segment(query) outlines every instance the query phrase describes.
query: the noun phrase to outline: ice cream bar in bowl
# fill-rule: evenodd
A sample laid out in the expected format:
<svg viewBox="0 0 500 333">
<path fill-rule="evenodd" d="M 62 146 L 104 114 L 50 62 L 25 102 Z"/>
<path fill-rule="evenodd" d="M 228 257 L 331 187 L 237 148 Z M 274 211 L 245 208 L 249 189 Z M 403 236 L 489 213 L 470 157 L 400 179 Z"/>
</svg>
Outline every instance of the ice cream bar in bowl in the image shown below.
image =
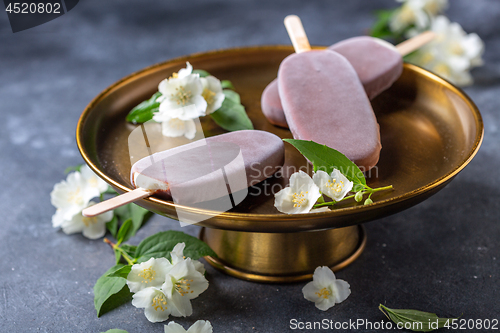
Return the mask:
<svg viewBox="0 0 500 333">
<path fill-rule="evenodd" d="M 374 98 L 387 89 L 398 79 L 402 72 L 403 68 L 403 62 L 402 57 L 416 50 L 430 41 L 435 37 L 433 32 L 427 31 L 400 44 L 395 46 L 383 40 L 367 36 L 353 37 L 331 45 L 328 49 L 336 52 L 342 55 L 349 61 L 356 72 L 362 84 L 367 95 L 370 100 Z M 279 95 L 278 88 L 278 80 L 274 78 L 264 90 L 261 97 L 261 105 L 263 113 L 272 124 L 283 127 L 288 127 Z"/>
<path fill-rule="evenodd" d="M 243 130 L 223 134 L 196 141 L 147 156 L 141 159 L 132 165 L 130 173 L 130 179 L 135 190 L 89 207 L 84 210 L 83 214 L 90 217 L 98 215 L 128 203 L 154 195 L 181 204 L 194 204 L 210 202 L 210 208 L 224 211 L 241 202 L 246 196 L 247 192 L 240 192 L 270 177 L 281 168 L 284 162 L 284 145 L 282 140 L 277 136 L 271 133 L 257 130 Z"/>
<path fill-rule="evenodd" d="M 378 161 L 381 148 L 379 126 L 371 105 L 356 71 L 348 60 L 340 54 L 330 50 L 311 50 L 300 20 L 296 15 L 285 18 L 285 24 L 293 42 L 296 52 L 282 61 L 278 73 L 278 85 L 280 98 L 289 128 L 295 139 L 313 141 L 338 150 L 365 171 L 371 169 Z"/>
</svg>

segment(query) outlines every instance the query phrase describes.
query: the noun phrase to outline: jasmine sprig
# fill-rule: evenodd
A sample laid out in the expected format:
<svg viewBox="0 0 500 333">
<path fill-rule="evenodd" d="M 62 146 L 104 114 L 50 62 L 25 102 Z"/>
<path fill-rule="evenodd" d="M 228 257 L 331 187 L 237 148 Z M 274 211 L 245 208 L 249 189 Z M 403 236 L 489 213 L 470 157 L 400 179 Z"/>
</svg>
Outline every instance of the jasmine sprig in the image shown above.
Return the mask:
<svg viewBox="0 0 500 333">
<path fill-rule="evenodd" d="M 108 185 L 101 179 L 86 165 L 78 165 L 78 166 L 67 168 L 65 172 L 69 173 L 66 179 L 54 185 L 51 195 L 51 202 L 57 210 L 52 218 L 53 227 L 60 228 L 67 234 L 82 232 L 85 237 L 92 239 L 96 239 L 104 236 L 106 229 L 106 223 L 113 218 L 113 212 L 107 212 L 93 218 L 87 218 L 82 215 L 82 210 L 96 203 L 92 200 L 101 196 L 108 189 Z"/>
<path fill-rule="evenodd" d="M 117 260 L 117 264 L 119 261 L 120 257 L 124 256 L 123 257 L 129 265 L 131 265 L 135 264 L 136 260 L 135 258 L 131 258 L 131 257 L 128 252 L 121 248 L 119 243 L 114 243 L 109 240 L 110 239 L 104 238 L 103 241 L 111 246 L 111 247 L 114 251 L 119 253 L 119 256 Z"/>
<path fill-rule="evenodd" d="M 397 10 L 398 9 L 390 9 L 388 10 L 379 10 L 375 12 L 376 20 L 375 22 L 370 30 L 370 36 L 378 38 L 393 38 L 400 37 L 400 35 L 393 32 L 390 28 L 390 23 L 391 19 Z"/>
<path fill-rule="evenodd" d="M 372 37 L 393 39 L 399 43 L 415 31 L 421 32 L 429 28 L 433 19 L 448 7 L 448 0 L 428 0 L 424 1 L 416 0 L 402 0 L 400 6 L 392 9 L 384 10 L 380 10 L 375 13 L 377 19 L 371 29 L 370 33 Z"/>
<path fill-rule="evenodd" d="M 186 137 L 192 139 L 194 135 L 194 127 L 192 119 L 202 116 L 208 115 L 223 129 L 230 131 L 253 129 L 253 124 L 247 115 L 244 107 L 241 103 L 239 94 L 234 91 L 234 85 L 228 80 L 220 81 L 202 69 L 192 69 L 188 62 L 187 68 L 173 74 L 171 78 L 160 82 L 159 90 L 149 99 L 140 103 L 131 110 L 125 120 L 134 124 L 141 124 L 152 119 L 163 124 L 163 132 L 169 134 L 166 136 L 180 136 L 187 133 Z M 192 104 L 200 108 L 200 112 L 196 114 L 183 115 L 173 109 L 179 105 L 186 106 Z M 165 96 L 174 96 L 177 91 L 185 91 L 178 99 L 171 100 Z M 181 133 L 177 133 L 180 124 L 187 129 Z M 190 79 L 189 84 L 178 81 L 185 80 L 189 75 Z M 191 100 L 186 100 L 187 96 Z"/>
<path fill-rule="evenodd" d="M 466 86 L 473 83 L 473 78 L 470 73 L 471 69 L 484 63 L 482 56 L 484 49 L 484 43 L 476 33 L 466 33 L 459 23 L 450 21 L 443 13 L 451 2 L 447 0 L 400 0 L 401 5 L 395 8 L 376 12 L 377 19 L 370 32 L 372 37 L 388 39 L 399 44 L 408 38 L 428 30 L 432 31 L 436 36 L 433 41 L 421 47 L 417 50 L 404 56 L 405 61 L 422 67 L 433 72 L 459 86 Z"/>
<path fill-rule="evenodd" d="M 373 201 L 371 198 L 372 194 L 376 192 L 388 190 L 394 189 L 393 188 L 392 184 L 388 186 L 373 189 L 367 186 L 365 191 L 359 191 L 354 194 L 347 196 L 342 199 L 338 201 L 321 202 L 314 205 L 313 208 L 318 208 L 326 206 L 332 206 L 339 202 L 355 198 L 355 201 L 360 202 L 363 200 L 363 196 L 368 193 L 368 197 L 363 204 L 367 205 L 373 203 Z"/>
<path fill-rule="evenodd" d="M 204 256 L 209 256 L 216 257 L 215 252 L 205 243 L 197 238 L 178 231 L 165 231 L 147 237 L 136 246 L 122 243 L 124 238 L 120 238 L 115 244 L 108 239 L 103 240 L 110 245 L 115 253 L 119 253 L 119 256 L 125 259 L 126 264 L 118 263 L 101 276 L 97 281 L 94 287 L 94 300 L 96 312 L 98 317 L 111 310 L 131 300 L 134 289 L 130 289 L 127 283 L 127 279 L 128 275 L 137 264 L 143 265 L 147 262 L 163 261 L 168 260 L 174 264 L 186 257 L 195 262 L 198 259 Z M 175 250 L 179 243 L 185 244 L 181 251 Z M 127 229 L 127 225 L 123 224 L 121 228 Z"/>
<path fill-rule="evenodd" d="M 341 201 L 355 198 L 356 202 L 361 202 L 364 196 L 368 195 L 364 203 L 366 205 L 373 203 L 372 195 L 377 192 L 394 189 L 392 185 L 376 188 L 372 188 L 366 184 L 365 176 L 358 166 L 337 150 L 325 146 L 312 141 L 289 139 L 283 139 L 283 141 L 290 143 L 306 158 L 312 162 L 315 174 L 313 179 L 323 194 L 331 198 L 333 201 L 323 202 L 319 201 L 311 207 L 316 208 L 332 206 Z M 353 194 L 345 196 L 349 193 Z"/>
</svg>

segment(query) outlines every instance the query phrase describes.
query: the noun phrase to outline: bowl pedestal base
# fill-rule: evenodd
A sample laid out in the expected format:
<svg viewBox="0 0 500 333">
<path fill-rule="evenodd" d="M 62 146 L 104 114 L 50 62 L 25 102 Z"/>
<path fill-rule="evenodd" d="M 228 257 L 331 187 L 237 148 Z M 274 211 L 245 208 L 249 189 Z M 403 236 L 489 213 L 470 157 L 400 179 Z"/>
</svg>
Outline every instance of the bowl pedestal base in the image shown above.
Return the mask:
<svg viewBox="0 0 500 333">
<path fill-rule="evenodd" d="M 219 258 L 205 257 L 209 264 L 225 273 L 238 278 L 251 281 L 273 283 L 285 283 L 302 281 L 311 279 L 314 271 L 318 266 L 329 266 L 333 271 L 337 271 L 345 267 L 357 259 L 366 246 L 366 232 L 362 226 L 351 226 L 345 228 L 289 233 L 264 233 L 244 232 L 207 228 L 201 229 L 200 238 L 208 244 L 217 254 Z"/>
</svg>

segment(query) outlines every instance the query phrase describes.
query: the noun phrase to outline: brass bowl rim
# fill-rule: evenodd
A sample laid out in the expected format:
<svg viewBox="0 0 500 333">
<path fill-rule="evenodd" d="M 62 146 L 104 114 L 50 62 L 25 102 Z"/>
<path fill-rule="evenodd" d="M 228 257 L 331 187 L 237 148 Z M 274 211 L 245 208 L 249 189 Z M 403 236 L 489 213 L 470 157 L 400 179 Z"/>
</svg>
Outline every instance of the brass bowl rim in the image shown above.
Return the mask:
<svg viewBox="0 0 500 333">
<path fill-rule="evenodd" d="M 431 183 L 393 198 L 379 200 L 369 205 L 357 206 L 334 209 L 328 212 L 299 214 L 288 215 L 279 213 L 273 214 L 260 214 L 248 213 L 220 212 L 194 208 L 175 204 L 168 201 L 153 197 L 143 199 L 173 209 L 180 208 L 190 213 L 216 216 L 220 220 L 227 220 L 227 223 L 205 221 L 199 225 L 222 228 L 232 230 L 231 220 L 242 220 L 254 223 L 277 223 L 281 222 L 285 223 L 293 221 L 315 219 L 322 217 L 337 217 L 349 215 L 354 213 L 374 211 L 384 206 L 389 206 L 413 198 L 447 183 L 469 164 L 479 149 L 484 137 L 484 127 L 481 115 L 476 105 L 464 91 L 450 82 L 414 64 L 404 63 L 404 67 L 439 83 L 461 97 L 472 111 L 477 129 L 473 147 L 464 161 L 445 175 Z M 240 47 L 200 52 L 175 58 L 146 67 L 119 80 L 106 88 L 91 101 L 85 108 L 78 121 L 76 131 L 76 139 L 78 148 L 84 160 L 95 173 L 109 184 L 123 192 L 128 192 L 134 190 L 110 178 L 93 163 L 83 143 L 83 131 L 85 121 L 95 106 L 110 93 L 130 81 L 145 76 L 159 68 L 176 63 L 184 63 L 190 60 L 223 53 L 254 52 L 270 50 L 277 50 L 293 52 L 293 47 L 285 45 L 261 45 L 257 46 Z M 315 49 L 324 49 L 326 46 L 314 46 Z"/>
</svg>

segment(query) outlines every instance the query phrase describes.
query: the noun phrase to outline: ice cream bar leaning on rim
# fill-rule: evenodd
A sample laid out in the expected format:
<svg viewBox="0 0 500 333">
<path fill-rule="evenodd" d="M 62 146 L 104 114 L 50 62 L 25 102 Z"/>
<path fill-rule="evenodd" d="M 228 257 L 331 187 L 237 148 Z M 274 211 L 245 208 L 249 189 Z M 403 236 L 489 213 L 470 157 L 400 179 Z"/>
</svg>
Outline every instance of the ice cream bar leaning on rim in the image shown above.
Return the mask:
<svg viewBox="0 0 500 333">
<path fill-rule="evenodd" d="M 416 50 L 430 41 L 434 38 L 435 34 L 431 31 L 427 31 L 395 46 L 381 39 L 365 36 L 350 38 L 332 45 L 327 49 L 337 52 L 346 58 L 351 64 L 355 70 L 360 80 L 369 99 L 373 99 L 382 92 L 387 89 L 398 79 L 402 72 L 403 66 L 403 62 L 402 57 Z M 261 108 L 268 121 L 275 125 L 283 127 L 288 127 L 281 103 L 280 97 L 278 93 L 278 82 L 276 78 L 264 90 L 261 97 Z"/>
<path fill-rule="evenodd" d="M 232 193 L 245 189 L 262 181 L 271 176 L 284 165 L 284 145 L 282 140 L 277 136 L 271 133 L 257 130 L 242 130 L 211 137 L 150 155 L 139 160 L 132 166 L 130 175 L 132 184 L 136 189 L 82 210 L 84 216 L 92 217 L 134 201 L 154 195 L 170 200 L 174 197 L 174 201 L 188 204 L 213 200 Z"/>
</svg>

